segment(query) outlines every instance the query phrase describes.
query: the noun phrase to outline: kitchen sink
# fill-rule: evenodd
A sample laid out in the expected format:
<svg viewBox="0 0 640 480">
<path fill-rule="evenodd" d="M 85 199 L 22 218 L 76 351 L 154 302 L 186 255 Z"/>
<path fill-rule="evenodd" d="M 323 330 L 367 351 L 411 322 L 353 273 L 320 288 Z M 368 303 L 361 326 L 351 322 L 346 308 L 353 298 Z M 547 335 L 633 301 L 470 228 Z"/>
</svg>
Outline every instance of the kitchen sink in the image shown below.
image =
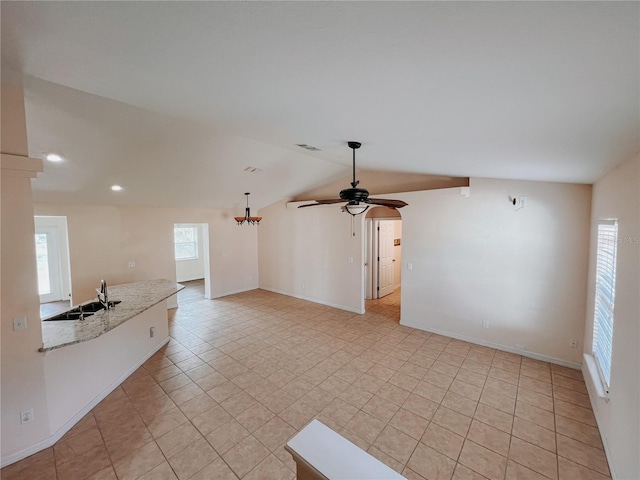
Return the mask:
<svg viewBox="0 0 640 480">
<path fill-rule="evenodd" d="M 85 312 L 85 316 L 88 313 L 94 313 L 101 310 L 105 308 L 103 304 L 98 301 L 94 301 L 96 302 L 93 302 L 81 305 L 83 312 Z"/>
<path fill-rule="evenodd" d="M 83 315 L 86 318 L 106 308 L 104 304 L 98 301 L 94 301 L 79 306 L 73 309 L 53 316 L 42 321 L 57 321 L 80 320 Z M 109 301 L 109 307 L 111 308 L 120 303 L 121 303 L 121 300 Z"/>
<path fill-rule="evenodd" d="M 54 321 L 75 320 L 79 320 L 82 315 L 79 308 L 76 308 L 69 311 L 58 314 L 44 320 L 42 321 Z M 85 318 L 92 315 L 96 312 L 84 312 L 84 316 Z"/>
</svg>

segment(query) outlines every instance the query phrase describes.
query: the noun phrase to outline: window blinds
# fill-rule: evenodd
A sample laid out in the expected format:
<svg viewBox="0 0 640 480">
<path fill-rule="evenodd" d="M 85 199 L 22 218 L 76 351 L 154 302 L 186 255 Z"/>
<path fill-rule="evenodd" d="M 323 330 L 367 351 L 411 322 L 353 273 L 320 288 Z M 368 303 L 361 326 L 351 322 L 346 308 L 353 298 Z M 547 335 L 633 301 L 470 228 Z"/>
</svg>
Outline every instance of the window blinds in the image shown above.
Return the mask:
<svg viewBox="0 0 640 480">
<path fill-rule="evenodd" d="M 596 278 L 594 324 L 593 341 L 593 353 L 605 383 L 608 389 L 610 382 L 610 378 L 614 316 L 613 316 L 615 292 L 617 236 L 618 228 L 617 221 L 600 221 L 598 225 Z"/>
</svg>

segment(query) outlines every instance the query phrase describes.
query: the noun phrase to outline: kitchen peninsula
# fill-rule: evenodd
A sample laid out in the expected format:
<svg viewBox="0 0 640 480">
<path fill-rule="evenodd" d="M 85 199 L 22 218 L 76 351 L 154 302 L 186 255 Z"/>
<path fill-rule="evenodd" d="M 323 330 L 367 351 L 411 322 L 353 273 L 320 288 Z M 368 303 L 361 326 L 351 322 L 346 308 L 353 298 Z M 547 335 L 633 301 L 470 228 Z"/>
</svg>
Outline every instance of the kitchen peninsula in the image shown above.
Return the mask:
<svg viewBox="0 0 640 480">
<path fill-rule="evenodd" d="M 83 320 L 43 321 L 42 326 L 43 347 L 39 350 L 43 352 L 94 339 L 119 326 L 180 291 L 185 287 L 169 280 L 149 280 L 109 287 L 110 299 L 121 301 L 118 305 L 108 310 L 101 310 Z"/>
<path fill-rule="evenodd" d="M 168 323 L 167 299 L 184 288 L 181 284 L 166 280 L 150 280 L 109 287 L 109 301 L 121 300 L 119 304 L 108 310 L 102 310 L 82 320 L 42 321 L 43 348 L 41 348 L 47 399 L 47 412 L 51 438 L 35 447 L 41 449 L 53 444 L 110 393 L 114 390 L 156 352 L 170 341 Z"/>
</svg>

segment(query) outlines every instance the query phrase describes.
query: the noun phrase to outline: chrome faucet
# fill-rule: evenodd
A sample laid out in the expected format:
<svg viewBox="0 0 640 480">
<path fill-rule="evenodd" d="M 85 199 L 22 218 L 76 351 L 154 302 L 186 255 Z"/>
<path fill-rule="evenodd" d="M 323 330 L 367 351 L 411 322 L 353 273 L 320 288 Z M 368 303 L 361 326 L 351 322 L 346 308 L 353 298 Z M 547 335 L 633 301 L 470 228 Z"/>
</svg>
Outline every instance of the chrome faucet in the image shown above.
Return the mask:
<svg viewBox="0 0 640 480">
<path fill-rule="evenodd" d="M 98 296 L 98 300 L 104 305 L 105 309 L 109 309 L 110 308 L 108 298 L 108 293 L 107 282 L 103 279 L 102 278 L 101 282 L 99 294 Z"/>
</svg>

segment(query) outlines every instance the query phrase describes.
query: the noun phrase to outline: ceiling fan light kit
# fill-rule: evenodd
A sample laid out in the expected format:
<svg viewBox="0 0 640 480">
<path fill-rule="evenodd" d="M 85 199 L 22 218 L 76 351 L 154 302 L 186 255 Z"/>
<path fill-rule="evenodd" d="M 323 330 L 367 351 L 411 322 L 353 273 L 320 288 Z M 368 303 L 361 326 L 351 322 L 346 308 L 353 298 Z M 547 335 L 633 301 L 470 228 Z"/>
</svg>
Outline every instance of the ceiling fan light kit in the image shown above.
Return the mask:
<svg viewBox="0 0 640 480">
<path fill-rule="evenodd" d="M 245 217 L 234 217 L 234 218 L 238 225 L 243 225 L 245 222 L 248 225 L 258 225 L 262 218 L 263 217 L 255 217 L 250 215 L 250 210 L 248 200 L 250 193 L 245 193 L 246 199 Z"/>
<path fill-rule="evenodd" d="M 353 216 L 356 216 L 365 212 L 369 207 L 369 205 L 367 205 L 354 201 L 355 202 L 351 202 L 347 203 L 344 207 L 344 210 L 348 213 Z"/>
<path fill-rule="evenodd" d="M 372 205 L 380 205 L 396 209 L 408 205 L 406 202 L 399 200 L 369 198 L 369 194 L 368 190 L 361 188 L 357 188 L 359 182 L 355 177 L 355 151 L 361 147 L 361 142 L 350 141 L 346 144 L 353 150 L 352 171 L 352 178 L 351 187 L 340 191 L 339 199 L 335 199 L 317 200 L 316 203 L 301 205 L 298 208 L 347 202 L 342 209 L 354 217 L 363 213 Z"/>
</svg>

